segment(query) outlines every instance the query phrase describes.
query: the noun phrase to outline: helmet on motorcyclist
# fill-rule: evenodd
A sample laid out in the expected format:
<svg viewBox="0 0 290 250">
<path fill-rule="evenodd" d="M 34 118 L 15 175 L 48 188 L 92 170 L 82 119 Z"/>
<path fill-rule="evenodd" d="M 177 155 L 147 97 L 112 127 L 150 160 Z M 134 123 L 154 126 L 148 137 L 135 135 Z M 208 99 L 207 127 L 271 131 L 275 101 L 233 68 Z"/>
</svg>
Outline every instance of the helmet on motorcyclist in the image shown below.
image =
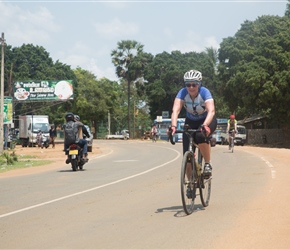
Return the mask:
<svg viewBox="0 0 290 250">
<path fill-rule="evenodd" d="M 65 117 L 65 118 L 67 122 L 70 121 L 74 121 L 74 114 L 72 112 L 68 112 Z"/>
<path fill-rule="evenodd" d="M 235 119 L 235 115 L 230 115 L 230 119 Z"/>
<path fill-rule="evenodd" d="M 80 121 L 80 117 L 78 115 L 74 115 L 75 120 Z"/>
<path fill-rule="evenodd" d="M 202 77 L 202 73 L 196 70 L 191 70 L 187 72 L 184 75 L 184 83 L 193 81 L 200 85 L 201 85 Z"/>
</svg>

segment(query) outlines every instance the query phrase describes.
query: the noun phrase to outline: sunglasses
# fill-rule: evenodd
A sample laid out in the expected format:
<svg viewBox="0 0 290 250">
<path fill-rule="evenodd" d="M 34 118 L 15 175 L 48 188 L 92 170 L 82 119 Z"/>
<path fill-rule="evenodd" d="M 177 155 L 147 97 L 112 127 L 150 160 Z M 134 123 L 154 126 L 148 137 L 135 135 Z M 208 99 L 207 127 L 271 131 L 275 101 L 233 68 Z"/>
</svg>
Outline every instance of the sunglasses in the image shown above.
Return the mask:
<svg viewBox="0 0 290 250">
<path fill-rule="evenodd" d="M 192 83 L 193 84 L 189 83 L 185 83 L 185 86 L 189 88 L 190 87 L 195 87 L 199 85 L 200 84 Z"/>
</svg>

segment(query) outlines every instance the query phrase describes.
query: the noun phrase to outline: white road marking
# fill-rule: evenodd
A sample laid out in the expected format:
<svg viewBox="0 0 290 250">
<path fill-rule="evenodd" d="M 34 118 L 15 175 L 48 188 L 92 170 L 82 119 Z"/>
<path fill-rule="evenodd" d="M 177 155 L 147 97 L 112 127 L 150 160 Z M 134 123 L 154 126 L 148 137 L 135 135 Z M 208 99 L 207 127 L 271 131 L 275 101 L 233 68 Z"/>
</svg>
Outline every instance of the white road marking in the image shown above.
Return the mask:
<svg viewBox="0 0 290 250">
<path fill-rule="evenodd" d="M 260 158 L 268 165 L 269 169 L 270 168 L 272 179 L 275 179 L 276 175 L 276 171 L 274 166 L 268 161 L 263 157 Z"/>
<path fill-rule="evenodd" d="M 119 163 L 126 162 L 135 162 L 138 160 L 115 160 L 117 161 L 112 161 L 115 162 Z"/>
<path fill-rule="evenodd" d="M 79 195 L 90 192 L 96 190 L 112 185 L 131 179 L 148 173 L 165 166 L 175 161 L 180 157 L 180 153 L 176 150 L 169 148 L 171 150 L 176 152 L 178 154 L 177 155 L 173 160 L 169 161 L 157 166 L 150 169 L 137 174 L 126 177 L 106 184 L 102 185 L 89 189 L 79 192 L 69 195 L 65 196 L 55 199 L 45 202 L 35 205 L 31 206 L 21 209 L 8 213 L 0 215 L 0 218 L 8 217 L 8 216 L 19 213 L 29 210 L 39 207 L 49 204 L 53 203 L 66 199 Z M 111 153 L 112 153 L 112 151 L 107 154 L 107 155 Z"/>
</svg>

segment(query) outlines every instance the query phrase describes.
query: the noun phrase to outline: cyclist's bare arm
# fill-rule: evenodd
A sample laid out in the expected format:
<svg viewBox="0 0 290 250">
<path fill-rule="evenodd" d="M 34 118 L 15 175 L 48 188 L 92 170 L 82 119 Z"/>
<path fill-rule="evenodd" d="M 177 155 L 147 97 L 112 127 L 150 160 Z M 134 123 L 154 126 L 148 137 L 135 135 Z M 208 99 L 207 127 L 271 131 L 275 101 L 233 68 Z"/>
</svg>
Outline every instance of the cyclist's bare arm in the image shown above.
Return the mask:
<svg viewBox="0 0 290 250">
<path fill-rule="evenodd" d="M 172 126 L 177 126 L 177 122 L 178 116 L 183 106 L 184 101 L 180 99 L 176 98 L 175 97 L 173 108 L 172 107 L 171 123 Z M 173 135 L 174 135 L 175 131 L 173 129 L 172 134 Z"/>
</svg>

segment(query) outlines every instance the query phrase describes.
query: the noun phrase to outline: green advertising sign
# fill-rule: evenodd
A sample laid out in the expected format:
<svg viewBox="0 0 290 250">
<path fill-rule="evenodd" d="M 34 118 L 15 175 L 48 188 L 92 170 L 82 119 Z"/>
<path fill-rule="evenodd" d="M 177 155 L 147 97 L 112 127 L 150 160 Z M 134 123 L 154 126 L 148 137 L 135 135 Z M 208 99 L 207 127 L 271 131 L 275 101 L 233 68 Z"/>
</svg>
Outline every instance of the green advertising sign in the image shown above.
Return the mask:
<svg viewBox="0 0 290 250">
<path fill-rule="evenodd" d="M 4 124 L 8 124 L 12 123 L 12 117 L 13 111 L 12 102 L 12 98 L 10 97 L 4 97 Z"/>
<path fill-rule="evenodd" d="M 73 99 L 73 85 L 72 80 L 52 80 L 54 81 L 47 80 L 42 80 L 40 81 L 18 81 L 14 83 L 14 96 L 16 100 L 23 101 L 27 100 L 30 101 L 36 101 L 57 100 L 69 100 Z"/>
</svg>

